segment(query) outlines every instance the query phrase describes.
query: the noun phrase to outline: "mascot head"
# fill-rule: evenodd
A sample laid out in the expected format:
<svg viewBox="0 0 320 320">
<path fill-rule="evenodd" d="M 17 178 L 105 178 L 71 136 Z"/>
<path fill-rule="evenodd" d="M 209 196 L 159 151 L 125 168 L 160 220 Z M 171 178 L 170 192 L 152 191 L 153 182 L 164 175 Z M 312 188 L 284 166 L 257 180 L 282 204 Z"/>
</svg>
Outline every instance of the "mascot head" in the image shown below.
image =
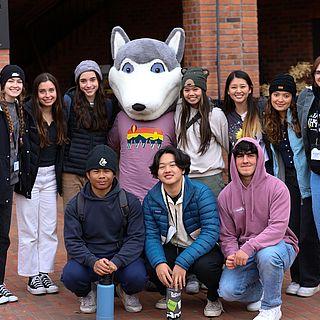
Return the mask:
<svg viewBox="0 0 320 320">
<path fill-rule="evenodd" d="M 129 117 L 136 120 L 141 120 L 148 121 L 156 119 L 165 113 L 178 97 L 181 79 L 181 70 L 180 63 L 182 59 L 184 50 L 185 36 L 184 30 L 180 28 L 173 29 L 165 42 L 147 38 L 138 39 L 131 41 L 125 32 L 121 27 L 116 27 L 112 29 L 111 40 L 111 50 L 114 61 L 114 66 L 110 69 L 109 76 L 109 83 L 120 104 Z"/>
</svg>

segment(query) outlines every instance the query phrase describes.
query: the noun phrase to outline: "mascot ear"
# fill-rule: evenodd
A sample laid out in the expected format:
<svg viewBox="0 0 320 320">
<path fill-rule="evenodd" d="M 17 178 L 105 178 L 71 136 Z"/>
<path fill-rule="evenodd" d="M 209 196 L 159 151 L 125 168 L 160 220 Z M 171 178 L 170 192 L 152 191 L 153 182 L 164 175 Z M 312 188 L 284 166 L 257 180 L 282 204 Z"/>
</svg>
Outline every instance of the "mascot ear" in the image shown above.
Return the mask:
<svg viewBox="0 0 320 320">
<path fill-rule="evenodd" d="M 208 69 L 206 68 L 202 68 L 203 73 L 206 77 L 206 79 L 209 75 L 210 74 Z"/>
<path fill-rule="evenodd" d="M 181 28 L 174 28 L 169 35 L 165 42 L 175 53 L 178 61 L 180 63 L 183 57 L 185 41 L 185 33 L 183 29 Z"/>
<path fill-rule="evenodd" d="M 111 51 L 113 60 L 115 60 L 118 52 L 121 47 L 125 44 L 131 40 L 129 38 L 123 29 L 119 26 L 117 26 L 113 28 L 111 35 Z"/>
</svg>

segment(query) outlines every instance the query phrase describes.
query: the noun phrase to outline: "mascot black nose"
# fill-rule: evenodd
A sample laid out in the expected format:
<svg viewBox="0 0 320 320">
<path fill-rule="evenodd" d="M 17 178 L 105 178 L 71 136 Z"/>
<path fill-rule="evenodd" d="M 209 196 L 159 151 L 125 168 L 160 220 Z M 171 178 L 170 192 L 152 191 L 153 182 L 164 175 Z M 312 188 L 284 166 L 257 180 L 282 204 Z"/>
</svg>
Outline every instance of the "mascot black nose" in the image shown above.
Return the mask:
<svg viewBox="0 0 320 320">
<path fill-rule="evenodd" d="M 143 111 L 146 107 L 146 106 L 142 104 L 137 103 L 132 106 L 133 110 L 138 111 Z"/>
</svg>

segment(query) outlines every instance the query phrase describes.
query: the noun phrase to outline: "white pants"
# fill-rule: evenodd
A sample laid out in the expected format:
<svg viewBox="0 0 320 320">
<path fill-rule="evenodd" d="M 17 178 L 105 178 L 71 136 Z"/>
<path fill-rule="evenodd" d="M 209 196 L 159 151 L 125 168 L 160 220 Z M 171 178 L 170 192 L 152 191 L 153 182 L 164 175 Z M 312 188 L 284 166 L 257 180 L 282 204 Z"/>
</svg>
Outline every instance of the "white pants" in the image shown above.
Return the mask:
<svg viewBox="0 0 320 320">
<path fill-rule="evenodd" d="M 58 244 L 56 228 L 57 224 L 57 191 L 55 171 L 55 165 L 48 167 L 39 167 L 38 172 L 31 194 L 31 199 L 28 199 L 21 195 L 16 194 L 16 207 L 18 231 L 19 242 L 18 243 L 18 274 L 22 276 L 34 276 L 39 274 L 39 272 L 50 273 L 54 271 L 54 262 Z"/>
</svg>

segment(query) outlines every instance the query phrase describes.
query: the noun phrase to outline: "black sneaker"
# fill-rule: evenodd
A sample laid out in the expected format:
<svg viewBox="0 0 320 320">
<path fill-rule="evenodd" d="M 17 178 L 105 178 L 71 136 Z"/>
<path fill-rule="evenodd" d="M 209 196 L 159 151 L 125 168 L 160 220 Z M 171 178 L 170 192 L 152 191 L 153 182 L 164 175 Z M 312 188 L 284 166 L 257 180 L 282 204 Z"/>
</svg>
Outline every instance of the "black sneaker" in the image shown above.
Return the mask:
<svg viewBox="0 0 320 320">
<path fill-rule="evenodd" d="M 27 290 L 32 294 L 35 295 L 39 295 L 46 294 L 46 289 L 43 284 L 39 275 L 31 277 L 29 277 L 29 281 L 27 286 Z"/>
<path fill-rule="evenodd" d="M 11 291 L 6 288 L 5 284 L 1 284 L 3 285 L 0 285 L 0 304 L 8 302 L 14 302 L 18 301 L 18 297 L 13 294 L 12 293 Z"/>
<path fill-rule="evenodd" d="M 40 273 L 40 276 L 39 274 L 42 283 L 46 290 L 46 293 L 55 293 L 59 292 L 59 288 L 58 287 L 52 280 L 49 276 L 48 274 L 44 273 Z"/>
</svg>

